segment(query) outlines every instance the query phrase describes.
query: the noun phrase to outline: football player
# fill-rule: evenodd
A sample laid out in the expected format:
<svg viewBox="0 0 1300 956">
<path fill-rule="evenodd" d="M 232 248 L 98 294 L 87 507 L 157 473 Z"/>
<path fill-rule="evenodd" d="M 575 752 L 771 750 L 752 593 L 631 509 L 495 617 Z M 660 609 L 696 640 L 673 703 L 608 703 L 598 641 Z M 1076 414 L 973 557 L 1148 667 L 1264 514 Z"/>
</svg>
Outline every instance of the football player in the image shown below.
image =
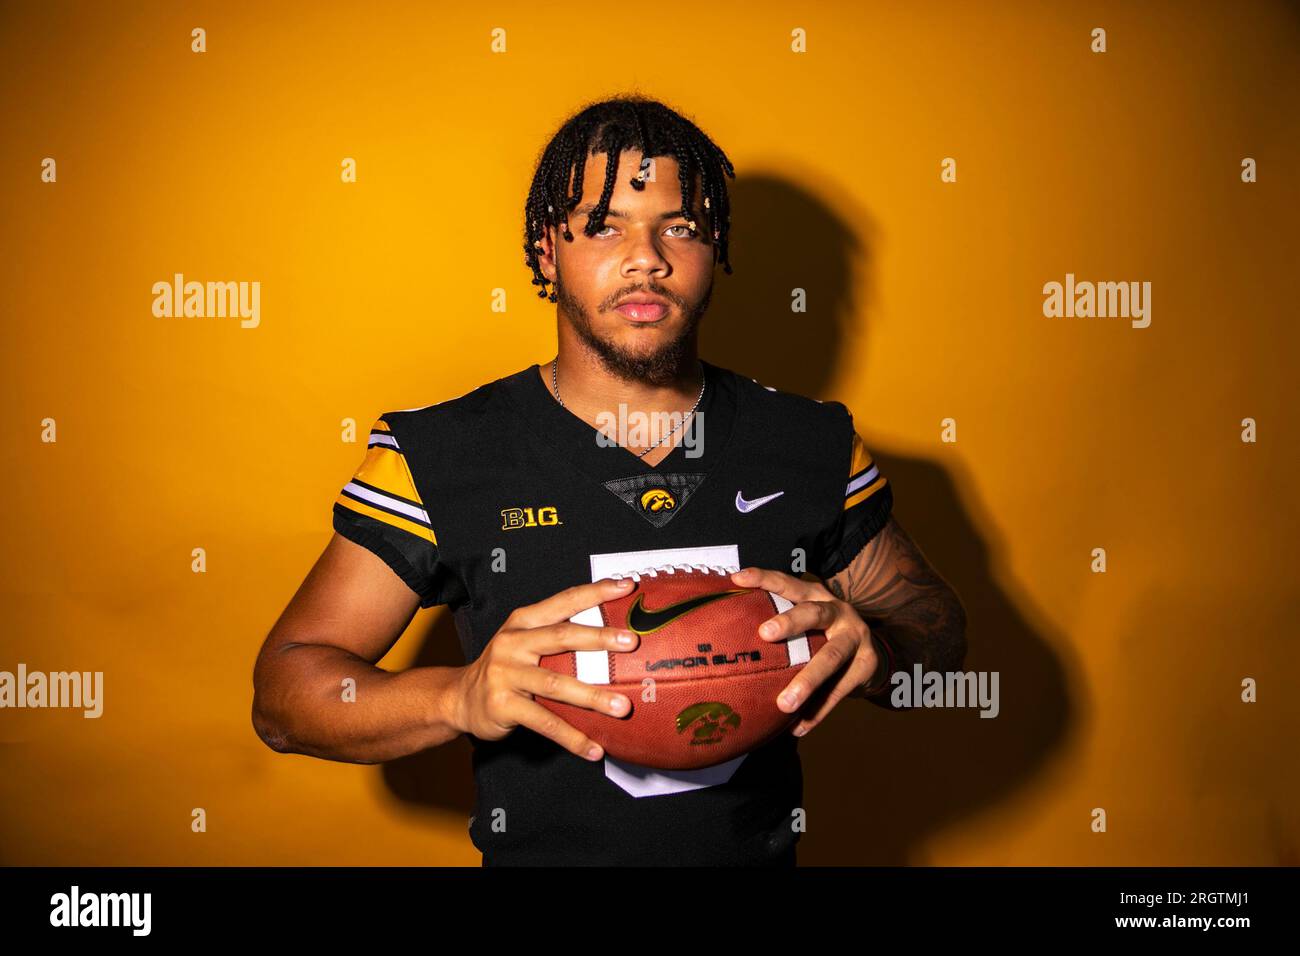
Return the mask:
<svg viewBox="0 0 1300 956">
<path fill-rule="evenodd" d="M 657 101 L 631 95 L 589 105 L 564 123 L 541 155 L 524 208 L 524 258 L 542 297 L 557 304 L 556 356 L 430 406 L 383 413 L 371 425 L 365 456 L 333 506 L 333 537 L 271 631 L 256 663 L 253 723 L 273 750 L 362 763 L 388 761 L 468 734 L 478 795 L 469 833 L 488 864 L 794 864 L 796 840 L 790 813 L 803 802 L 797 741 L 848 696 L 889 707 L 890 676 L 900 669 L 958 670 L 965 654 L 963 606 L 892 516 L 892 487 L 871 458 L 845 405 L 779 391 L 698 357 L 697 336 L 719 264 L 728 274 L 730 160 L 695 124 Z M 617 573 L 675 562 L 731 565 L 734 583 L 783 595 L 793 605 L 759 628 L 763 640 L 780 641 L 817 627 L 829 640 L 784 688 L 777 706 L 800 717 L 790 732 L 722 768 L 670 774 L 624 765 L 536 701 L 541 696 L 620 717 L 637 704 L 622 694 L 538 666 L 541 656 L 575 650 L 628 651 L 638 640 L 630 631 L 572 623 L 569 618 L 637 586 Z M 388 672 L 375 667 L 422 607 L 451 608 L 466 664 Z M 339 687 L 354 680 L 354 700 L 341 703 Z"/>
</svg>

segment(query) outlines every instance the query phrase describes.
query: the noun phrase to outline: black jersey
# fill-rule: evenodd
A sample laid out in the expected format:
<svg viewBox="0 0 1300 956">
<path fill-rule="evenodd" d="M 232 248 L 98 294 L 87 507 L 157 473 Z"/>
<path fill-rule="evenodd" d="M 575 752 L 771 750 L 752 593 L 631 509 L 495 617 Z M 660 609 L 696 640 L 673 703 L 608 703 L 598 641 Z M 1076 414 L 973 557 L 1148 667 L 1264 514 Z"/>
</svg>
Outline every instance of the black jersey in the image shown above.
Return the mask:
<svg viewBox="0 0 1300 956">
<path fill-rule="evenodd" d="M 450 606 L 467 664 L 476 659 L 512 611 L 576 584 L 667 563 L 766 568 L 827 578 L 843 569 L 888 520 L 893 490 L 871 460 L 844 405 L 779 391 L 704 361 L 706 384 L 699 408 L 662 462 L 652 466 L 558 404 L 534 365 L 447 402 L 383 414 L 372 427 L 364 460 L 334 504 L 334 530 L 380 556 L 420 598 L 421 607 Z M 788 733 L 725 765 L 697 771 L 657 771 L 606 758 L 592 763 L 521 726 L 499 742 L 471 738 L 477 795 L 469 833 L 487 864 L 781 865 L 794 863 L 794 811 L 802 805 L 802 775 L 795 737 Z"/>
</svg>

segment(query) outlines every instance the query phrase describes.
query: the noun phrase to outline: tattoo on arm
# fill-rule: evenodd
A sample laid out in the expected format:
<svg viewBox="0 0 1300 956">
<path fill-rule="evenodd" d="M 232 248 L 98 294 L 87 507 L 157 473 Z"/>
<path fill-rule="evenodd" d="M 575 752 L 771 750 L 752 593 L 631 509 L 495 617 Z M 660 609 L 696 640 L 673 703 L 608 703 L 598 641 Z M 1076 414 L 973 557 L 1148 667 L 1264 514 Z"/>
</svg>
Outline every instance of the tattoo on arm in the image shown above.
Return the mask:
<svg viewBox="0 0 1300 956">
<path fill-rule="evenodd" d="M 849 565 L 825 583 L 833 595 L 854 606 L 877 638 L 884 640 L 893 652 L 895 671 L 910 671 L 914 663 L 921 663 L 923 670 L 947 671 L 960 669 L 966 653 L 966 614 L 955 592 L 930 565 L 913 541 L 892 516 Z M 893 687 L 887 680 L 877 695 L 868 698 L 888 707 L 888 692 Z"/>
</svg>

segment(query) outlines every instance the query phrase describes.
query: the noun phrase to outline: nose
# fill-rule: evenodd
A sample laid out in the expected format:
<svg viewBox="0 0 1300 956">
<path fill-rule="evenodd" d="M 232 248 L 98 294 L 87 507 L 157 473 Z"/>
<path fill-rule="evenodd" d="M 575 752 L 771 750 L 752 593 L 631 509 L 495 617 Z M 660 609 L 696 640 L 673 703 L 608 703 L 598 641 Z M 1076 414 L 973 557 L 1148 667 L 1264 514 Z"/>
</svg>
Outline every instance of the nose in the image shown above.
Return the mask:
<svg viewBox="0 0 1300 956">
<path fill-rule="evenodd" d="M 660 250 L 653 232 L 647 229 L 634 231 L 628 240 L 627 253 L 623 262 L 621 272 L 624 278 L 633 279 L 640 277 L 664 277 L 671 273 L 671 266 Z"/>
</svg>

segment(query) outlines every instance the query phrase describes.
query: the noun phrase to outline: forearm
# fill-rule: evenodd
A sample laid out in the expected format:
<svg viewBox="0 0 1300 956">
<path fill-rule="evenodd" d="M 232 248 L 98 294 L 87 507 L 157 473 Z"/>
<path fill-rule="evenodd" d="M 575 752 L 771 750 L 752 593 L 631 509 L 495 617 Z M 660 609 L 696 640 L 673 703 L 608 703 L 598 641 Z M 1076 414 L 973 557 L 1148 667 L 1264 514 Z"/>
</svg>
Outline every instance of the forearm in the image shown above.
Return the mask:
<svg viewBox="0 0 1300 956">
<path fill-rule="evenodd" d="M 897 709 L 890 700 L 894 685 L 891 679 L 894 673 L 903 672 L 911 674 L 915 665 L 920 664 L 923 671 L 955 672 L 962 668 L 966 652 L 966 614 L 957 596 L 949 587 L 935 590 L 897 608 L 886 619 L 864 619 L 870 627 L 878 658 L 877 672 L 854 696 L 863 697 L 886 709 Z"/>
<path fill-rule="evenodd" d="M 271 651 L 255 672 L 254 725 L 260 737 L 274 750 L 354 763 L 379 763 L 445 743 L 459 735 L 454 719 L 459 667 L 419 667 L 392 674 L 341 648 L 315 644 L 298 644 Z"/>
</svg>

